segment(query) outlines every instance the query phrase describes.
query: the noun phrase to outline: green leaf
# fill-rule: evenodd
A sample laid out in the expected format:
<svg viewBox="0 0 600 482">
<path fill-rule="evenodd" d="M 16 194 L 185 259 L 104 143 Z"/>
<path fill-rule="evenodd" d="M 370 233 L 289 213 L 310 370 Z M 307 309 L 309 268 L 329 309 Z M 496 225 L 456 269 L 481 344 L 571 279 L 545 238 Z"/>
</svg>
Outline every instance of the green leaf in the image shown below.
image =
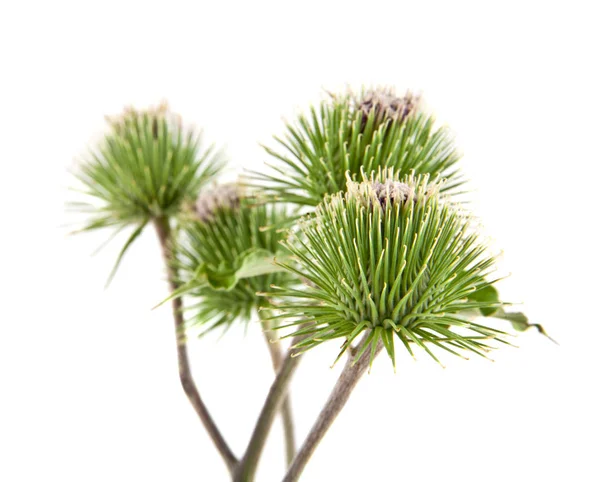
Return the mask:
<svg viewBox="0 0 600 482">
<path fill-rule="evenodd" d="M 205 264 L 200 271 L 198 281 L 202 282 L 205 281 L 212 289 L 223 289 L 228 291 L 234 288 L 239 280 L 267 274 L 277 272 L 285 271 L 285 268 L 274 264 L 274 258 L 273 253 L 265 249 L 257 248 L 253 248 L 237 256 L 234 265 L 239 267 L 234 270 L 215 270 Z"/>
<path fill-rule="evenodd" d="M 531 326 L 526 315 L 520 312 L 508 313 L 502 311 L 496 314 L 495 317 L 509 321 L 510 321 L 514 329 L 518 331 L 522 332 L 526 330 Z"/>
<path fill-rule="evenodd" d="M 153 308 L 158 307 L 170 300 L 193 291 L 202 286 L 207 286 L 215 290 L 232 291 L 240 280 L 277 272 L 285 271 L 285 268 L 274 264 L 274 257 L 272 253 L 265 249 L 255 248 L 247 251 L 238 257 L 239 261 L 237 263 L 240 267 L 236 270 L 216 270 L 210 267 L 206 262 L 199 265 L 193 278 L 173 292 Z"/>
<path fill-rule="evenodd" d="M 239 257 L 239 267 L 235 273 L 236 278 L 240 279 L 277 272 L 285 271 L 285 269 L 275 264 L 273 253 L 265 249 L 256 248 L 247 251 Z"/>
<path fill-rule="evenodd" d="M 539 333 L 545 336 L 553 342 L 558 344 L 556 340 L 549 336 L 542 325 L 538 324 L 529 323 L 528 317 L 524 314 L 520 312 L 507 313 L 501 309 L 493 316 L 497 318 L 506 320 L 510 322 L 512 326 L 516 331 L 523 332 L 527 330 L 532 327 L 537 329 Z"/>
<path fill-rule="evenodd" d="M 468 298 L 471 301 L 479 302 L 487 304 L 498 304 L 500 303 L 498 291 L 492 285 L 488 285 L 472 293 Z M 492 316 L 500 309 L 496 307 L 483 306 L 478 309 L 484 317 Z"/>
<path fill-rule="evenodd" d="M 114 277 L 126 252 L 131 245 L 140 235 L 147 224 L 149 220 L 145 220 L 131 235 L 126 242 L 120 252 L 113 268 L 110 273 L 104 288 L 108 288 Z"/>
</svg>

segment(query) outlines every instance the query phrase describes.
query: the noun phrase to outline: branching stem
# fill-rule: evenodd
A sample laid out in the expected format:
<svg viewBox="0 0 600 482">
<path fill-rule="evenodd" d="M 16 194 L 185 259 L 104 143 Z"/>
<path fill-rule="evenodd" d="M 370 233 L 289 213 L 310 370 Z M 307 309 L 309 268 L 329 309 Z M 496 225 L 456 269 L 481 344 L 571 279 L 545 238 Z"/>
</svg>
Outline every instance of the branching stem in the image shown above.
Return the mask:
<svg viewBox="0 0 600 482">
<path fill-rule="evenodd" d="M 172 309 L 174 318 L 180 381 L 185 393 L 230 472 L 233 473 L 237 464 L 237 460 L 215 423 L 199 394 L 191 373 L 184 330 L 183 308 L 181 298 L 176 296 L 172 301 Z M 172 292 L 178 288 L 176 268 L 172 264 L 171 241 L 171 230 L 168 218 L 163 217 L 153 220 L 162 250 L 163 258 L 167 269 L 169 286 Z"/>
<path fill-rule="evenodd" d="M 369 367 L 371 356 L 370 350 L 366 349 L 359 360 L 355 362 L 353 356 L 349 356 L 345 366 L 340 375 L 326 403 L 312 428 L 289 468 L 282 482 L 294 482 L 298 480 L 307 463 L 328 430 L 345 405 L 359 380 Z M 365 344 L 370 343 L 367 332 L 358 345 L 358 354 Z M 378 342 L 374 355 L 376 356 L 382 349 L 382 343 Z"/>
</svg>

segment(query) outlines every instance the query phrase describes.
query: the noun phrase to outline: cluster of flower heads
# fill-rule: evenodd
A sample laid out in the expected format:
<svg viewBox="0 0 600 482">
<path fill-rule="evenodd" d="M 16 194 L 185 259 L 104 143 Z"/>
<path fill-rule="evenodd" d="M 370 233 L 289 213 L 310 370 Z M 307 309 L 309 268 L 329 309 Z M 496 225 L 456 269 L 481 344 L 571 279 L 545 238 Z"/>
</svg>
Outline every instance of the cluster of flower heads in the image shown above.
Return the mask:
<svg viewBox="0 0 600 482">
<path fill-rule="evenodd" d="M 102 204 L 84 229 L 132 225 L 137 227 L 123 249 L 121 256 L 148 222 L 179 219 L 174 264 L 192 316 L 188 319 L 204 332 L 217 327 L 229 327 L 237 319 L 250 319 L 255 310 L 272 307 L 273 296 L 278 297 L 275 324 L 285 323 L 303 338 L 297 348 L 307 349 L 334 338 L 344 339 L 340 357 L 361 333 L 366 332 L 374 353 L 376 345 L 381 342 L 395 363 L 394 339 L 401 342 L 409 352 L 417 345 L 434 357 L 433 345 L 458 355 L 466 350 L 485 356 L 490 338 L 503 341 L 500 331 L 474 322 L 466 314 L 473 311 L 503 317 L 524 327 L 530 326 L 521 314 L 504 314 L 489 274 L 494 262 L 474 229 L 469 228 L 469 216 L 454 202 L 444 201 L 462 181 L 454 165 L 460 158 L 446 129 L 436 127 L 434 118 L 424 110 L 419 97 L 409 92 L 398 97 L 392 89 L 379 88 L 332 97 L 289 125 L 285 137 L 277 140 L 283 150 L 266 149 L 275 159 L 271 174 L 255 173 L 249 185 L 226 184 L 200 191 L 220 171 L 222 164 L 210 149 L 201 149 L 198 134 L 184 128 L 179 117 L 172 114 L 164 104 L 144 112 L 127 108 L 122 116 L 107 119 L 111 129 L 77 174 L 88 197 Z M 292 224 L 282 203 L 316 208 L 290 231 L 267 228 Z"/>
</svg>

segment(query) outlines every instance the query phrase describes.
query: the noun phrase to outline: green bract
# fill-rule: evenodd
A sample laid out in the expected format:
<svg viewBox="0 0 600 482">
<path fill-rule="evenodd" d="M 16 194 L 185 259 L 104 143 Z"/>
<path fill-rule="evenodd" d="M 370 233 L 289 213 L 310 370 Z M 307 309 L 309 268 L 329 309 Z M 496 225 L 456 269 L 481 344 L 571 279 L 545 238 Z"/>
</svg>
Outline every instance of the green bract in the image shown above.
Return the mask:
<svg viewBox="0 0 600 482">
<path fill-rule="evenodd" d="M 469 299 L 469 295 L 492 285 L 485 279 L 494 263 L 475 232 L 470 229 L 468 216 L 453 203 L 447 203 L 439 198 L 440 184 L 428 182 L 428 176 L 407 176 L 401 182 L 391 169 L 357 183 L 349 180 L 347 192 L 328 196 L 317 208 L 314 217 L 308 217 L 300 223 L 297 235 L 288 243 L 288 247 L 298 260 L 298 265 L 282 262 L 283 267 L 309 281 L 303 290 L 284 288 L 276 290 L 277 295 L 290 300 L 279 306 L 283 313 L 278 317 L 292 320 L 287 326 L 297 326 L 295 334 L 307 336 L 296 346 L 309 349 L 325 341 L 336 338 L 346 338 L 339 356 L 349 348 L 353 340 L 363 332 L 368 332 L 372 350 L 381 341 L 395 364 L 394 340 L 398 338 L 412 355 L 412 345 L 419 346 L 437 360 L 430 348 L 432 344 L 460 356 L 460 350 L 468 350 L 484 356 L 489 347 L 485 341 L 501 336 L 502 332 L 470 321 L 460 314 L 469 310 L 496 309 L 500 304 L 497 300 Z"/>
<path fill-rule="evenodd" d="M 296 122 L 287 125 L 287 132 L 283 139 L 275 138 L 281 146 L 281 150 L 265 149 L 278 160 L 270 166 L 272 174 L 252 173 L 251 180 L 274 199 L 302 205 L 316 206 L 326 194 L 334 194 L 345 189 L 347 171 L 354 178 L 363 170 L 368 173 L 383 168 L 394 168 L 399 175 L 406 175 L 410 173 L 440 175 L 450 180 L 443 189 L 449 189 L 462 183 L 453 167 L 460 158 L 446 129 L 434 127 L 435 119 L 419 107 L 418 98 L 408 93 L 403 97 L 396 97 L 391 89 L 379 89 L 365 92 L 357 97 L 352 95 L 332 96 L 332 100 L 322 102 L 318 108 L 312 107 L 308 116 L 301 115 Z"/>
<path fill-rule="evenodd" d="M 179 117 L 169 112 L 165 104 L 145 112 L 127 108 L 120 117 L 107 119 L 111 127 L 99 144 L 91 149 L 87 158 L 80 166 L 76 176 L 83 186 L 82 192 L 88 198 L 85 202 L 73 203 L 79 210 L 92 213 L 80 231 L 87 231 L 112 226 L 122 229 L 127 226 L 136 226 L 135 230 L 123 248 L 122 254 L 151 220 L 162 217 L 169 217 L 177 214 L 185 199 L 195 199 L 201 186 L 210 180 L 221 170 L 223 163 L 213 152 L 213 148 L 201 149 L 199 133 L 184 128 Z"/>
<path fill-rule="evenodd" d="M 278 231 L 260 229 L 266 226 L 283 222 L 286 216 L 284 209 L 273 205 L 257 204 L 251 199 L 241 196 L 238 186 L 222 185 L 202 194 L 198 199 L 195 210 L 182 220 L 179 244 L 175 247 L 176 267 L 180 273 L 182 287 L 177 294 L 185 294 L 187 298 L 186 309 L 194 312 L 188 321 L 191 326 L 196 325 L 202 333 L 220 326 L 229 327 L 236 319 L 249 320 L 255 310 L 268 305 L 268 300 L 258 294 L 267 290 L 273 283 L 287 286 L 294 278 L 274 264 L 274 257 L 289 254 L 280 242 L 285 235 Z"/>
</svg>

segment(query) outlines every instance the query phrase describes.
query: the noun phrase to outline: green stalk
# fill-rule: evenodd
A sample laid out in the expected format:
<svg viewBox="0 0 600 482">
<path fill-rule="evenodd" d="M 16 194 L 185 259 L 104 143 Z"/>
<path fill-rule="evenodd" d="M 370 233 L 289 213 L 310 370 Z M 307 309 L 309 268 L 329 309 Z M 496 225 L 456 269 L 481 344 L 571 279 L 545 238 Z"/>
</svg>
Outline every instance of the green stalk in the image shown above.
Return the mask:
<svg viewBox="0 0 600 482">
<path fill-rule="evenodd" d="M 285 396 L 280 409 L 282 420 L 284 436 L 286 459 L 286 467 L 289 467 L 292 462 L 296 452 L 295 437 L 295 430 L 291 406 L 290 394 Z M 273 368 L 276 374 L 279 372 L 283 363 L 283 353 L 279 339 L 271 328 L 270 324 L 267 320 L 263 320 L 263 332 L 268 347 L 272 362 Z"/>
<path fill-rule="evenodd" d="M 230 473 L 233 473 L 237 464 L 237 459 L 228 445 L 210 414 L 199 393 L 191 373 L 184 330 L 183 305 L 180 297 L 174 297 L 172 301 L 172 310 L 174 318 L 180 381 L 184 391 L 206 430 L 213 443 L 220 454 Z M 153 220 L 161 247 L 164 261 L 167 269 L 168 279 L 170 289 L 173 293 L 178 287 L 177 272 L 172 262 L 171 241 L 171 229 L 168 218 L 160 217 Z"/>
<path fill-rule="evenodd" d="M 266 399 L 245 453 L 234 473 L 233 478 L 233 482 L 253 482 L 261 455 L 273 422 L 277 413 L 280 409 L 286 397 L 289 384 L 302 356 L 294 356 L 293 351 L 290 349 L 283 361 Z M 292 347 L 298 341 L 295 337 L 292 343 Z"/>
</svg>

